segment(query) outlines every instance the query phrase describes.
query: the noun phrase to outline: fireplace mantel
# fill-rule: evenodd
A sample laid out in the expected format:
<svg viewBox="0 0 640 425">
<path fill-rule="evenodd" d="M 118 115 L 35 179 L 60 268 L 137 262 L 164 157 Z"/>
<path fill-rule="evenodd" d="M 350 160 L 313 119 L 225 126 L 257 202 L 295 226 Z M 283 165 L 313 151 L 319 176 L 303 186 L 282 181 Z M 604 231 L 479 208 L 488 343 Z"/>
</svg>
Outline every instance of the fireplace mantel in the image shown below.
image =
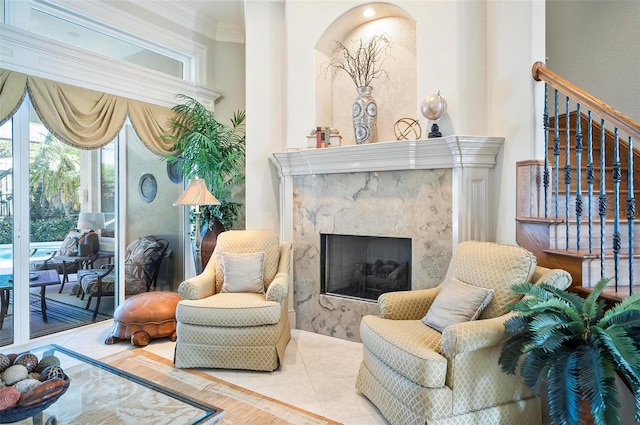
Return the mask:
<svg viewBox="0 0 640 425">
<path fill-rule="evenodd" d="M 383 142 L 371 144 L 342 146 L 318 149 L 304 149 L 273 153 L 271 160 L 276 167 L 280 176 L 290 176 L 358 172 L 471 167 L 490 168 L 495 165 L 496 157 L 504 141 L 504 138 L 475 136 L 449 136 L 424 140 Z"/>
<path fill-rule="evenodd" d="M 425 140 L 383 142 L 372 144 L 342 146 L 318 149 L 291 149 L 286 152 L 274 152 L 270 159 L 279 176 L 280 214 L 280 238 L 294 242 L 294 275 L 290 283 L 289 294 L 297 294 L 294 309 L 294 297 L 289 298 L 289 321 L 295 326 L 299 313 L 301 329 L 315 330 L 312 324 L 341 321 L 333 311 L 340 312 L 339 304 L 358 317 L 371 307 L 319 294 L 319 254 L 320 232 L 327 226 L 341 228 L 337 233 L 409 237 L 413 238 L 416 275 L 437 274 L 440 269 L 422 270 L 421 265 L 435 261 L 445 270 L 453 248 L 463 240 L 495 240 L 492 200 L 494 191 L 493 170 L 504 139 L 499 137 L 465 136 L 453 136 Z M 394 192 L 392 197 L 379 198 L 386 208 L 392 206 L 384 217 L 394 217 L 387 222 L 378 220 L 370 231 L 362 231 L 372 203 L 364 203 L 345 188 L 370 180 L 384 181 L 387 186 L 374 188 L 373 192 L 389 193 L 389 185 L 413 189 L 413 194 L 420 193 L 419 198 Z M 333 181 L 335 185 L 318 184 L 317 195 L 332 200 L 322 205 L 322 210 L 295 209 L 309 197 L 301 200 L 299 191 L 306 185 L 305 197 L 314 196 L 314 184 L 308 182 L 317 178 L 318 182 Z M 355 204 L 352 212 L 360 208 L 363 219 L 357 218 L 360 233 L 345 230 L 344 223 L 349 207 L 344 205 L 351 198 Z M 433 239 L 429 232 L 438 227 L 450 232 L 445 241 Z M 448 215 L 442 215 L 443 207 L 434 212 L 429 209 L 434 204 L 441 207 L 444 201 L 448 206 Z M 432 179 L 437 175 L 447 182 L 446 188 L 440 188 Z M 417 188 L 426 190 L 432 187 L 438 191 L 433 197 Z M 358 341 L 359 335 L 357 327 L 349 325 L 350 331 Z M 425 218 L 417 223 L 408 222 L 408 216 Z M 318 221 L 301 223 L 305 216 Z M 429 228 L 425 230 L 425 222 L 429 222 Z M 400 226 L 403 234 L 397 235 Z"/>
</svg>

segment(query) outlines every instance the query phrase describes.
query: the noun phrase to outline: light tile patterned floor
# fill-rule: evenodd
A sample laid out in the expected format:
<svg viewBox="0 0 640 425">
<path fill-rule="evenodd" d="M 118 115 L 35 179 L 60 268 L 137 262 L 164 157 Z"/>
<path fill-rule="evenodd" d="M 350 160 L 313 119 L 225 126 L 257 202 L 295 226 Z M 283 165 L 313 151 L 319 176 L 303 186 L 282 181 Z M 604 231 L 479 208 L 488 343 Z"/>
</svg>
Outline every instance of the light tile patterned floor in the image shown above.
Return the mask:
<svg viewBox="0 0 640 425">
<path fill-rule="evenodd" d="M 292 339 L 287 346 L 284 363 L 277 371 L 271 373 L 212 369 L 207 373 L 254 391 L 269 396 L 349 425 L 383 425 L 388 424 L 371 403 L 355 390 L 355 381 L 362 355 L 362 344 L 304 331 L 292 330 Z M 98 359 L 131 348 L 126 342 L 113 345 L 106 345 L 102 342 L 109 334 L 112 321 L 107 321 L 76 330 L 40 339 L 25 346 L 11 348 L 17 352 L 25 350 L 30 346 L 37 346 L 54 343 Z M 145 349 L 172 360 L 175 344 L 165 339 L 153 340 Z"/>
</svg>

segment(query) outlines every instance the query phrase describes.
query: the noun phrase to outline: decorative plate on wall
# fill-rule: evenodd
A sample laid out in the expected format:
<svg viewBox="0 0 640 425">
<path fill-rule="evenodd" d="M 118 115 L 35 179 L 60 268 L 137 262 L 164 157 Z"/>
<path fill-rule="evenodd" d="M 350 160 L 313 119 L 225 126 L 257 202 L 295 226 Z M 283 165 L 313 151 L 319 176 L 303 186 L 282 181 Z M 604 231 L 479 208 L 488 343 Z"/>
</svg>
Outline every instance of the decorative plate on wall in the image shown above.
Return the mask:
<svg viewBox="0 0 640 425">
<path fill-rule="evenodd" d="M 153 201 L 157 193 L 157 183 L 155 178 L 152 174 L 148 173 L 141 176 L 139 183 L 139 192 L 141 197 L 144 202 L 149 203 Z"/>
<path fill-rule="evenodd" d="M 167 164 L 167 174 L 171 182 L 176 183 L 181 183 L 183 180 L 183 176 L 180 172 L 178 168 L 178 164 L 177 161 L 168 161 Z"/>
</svg>

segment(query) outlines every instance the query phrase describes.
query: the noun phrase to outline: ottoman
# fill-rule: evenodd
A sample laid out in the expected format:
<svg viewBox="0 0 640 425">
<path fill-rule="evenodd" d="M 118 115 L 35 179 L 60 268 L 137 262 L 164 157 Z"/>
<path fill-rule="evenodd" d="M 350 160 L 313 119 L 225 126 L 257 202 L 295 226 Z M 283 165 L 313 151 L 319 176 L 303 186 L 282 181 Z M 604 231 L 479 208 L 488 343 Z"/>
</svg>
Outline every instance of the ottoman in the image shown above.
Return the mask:
<svg viewBox="0 0 640 425">
<path fill-rule="evenodd" d="M 111 335 L 105 340 L 105 344 L 113 344 L 129 338 L 133 346 L 146 346 L 153 338 L 170 337 L 171 341 L 176 341 L 176 322 L 175 315 L 177 303 L 183 299 L 178 293 L 167 291 L 159 291 L 155 292 L 146 292 L 129 297 L 114 311 L 114 323 Z"/>
</svg>

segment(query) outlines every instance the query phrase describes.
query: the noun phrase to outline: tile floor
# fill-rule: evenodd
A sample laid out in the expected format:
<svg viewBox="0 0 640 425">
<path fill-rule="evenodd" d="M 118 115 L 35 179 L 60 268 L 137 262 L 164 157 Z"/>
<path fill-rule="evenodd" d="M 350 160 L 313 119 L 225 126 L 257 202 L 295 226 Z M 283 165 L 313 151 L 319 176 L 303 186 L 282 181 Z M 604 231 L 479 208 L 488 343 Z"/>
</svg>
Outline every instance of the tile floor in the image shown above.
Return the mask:
<svg viewBox="0 0 640 425">
<path fill-rule="evenodd" d="M 284 363 L 277 371 L 271 373 L 212 369 L 207 372 L 227 381 L 335 420 L 347 425 L 384 425 L 388 423 L 371 403 L 355 390 L 355 381 L 362 355 L 362 344 L 299 330 L 292 330 L 292 339 L 287 346 Z M 111 320 L 53 336 L 42 338 L 27 345 L 13 348 L 17 353 L 30 347 L 54 343 L 97 359 L 128 349 L 136 349 L 124 342 L 113 345 L 106 345 L 102 342 L 109 334 L 112 322 Z M 175 344 L 165 339 L 153 340 L 145 349 L 166 358 L 172 359 Z"/>
</svg>

